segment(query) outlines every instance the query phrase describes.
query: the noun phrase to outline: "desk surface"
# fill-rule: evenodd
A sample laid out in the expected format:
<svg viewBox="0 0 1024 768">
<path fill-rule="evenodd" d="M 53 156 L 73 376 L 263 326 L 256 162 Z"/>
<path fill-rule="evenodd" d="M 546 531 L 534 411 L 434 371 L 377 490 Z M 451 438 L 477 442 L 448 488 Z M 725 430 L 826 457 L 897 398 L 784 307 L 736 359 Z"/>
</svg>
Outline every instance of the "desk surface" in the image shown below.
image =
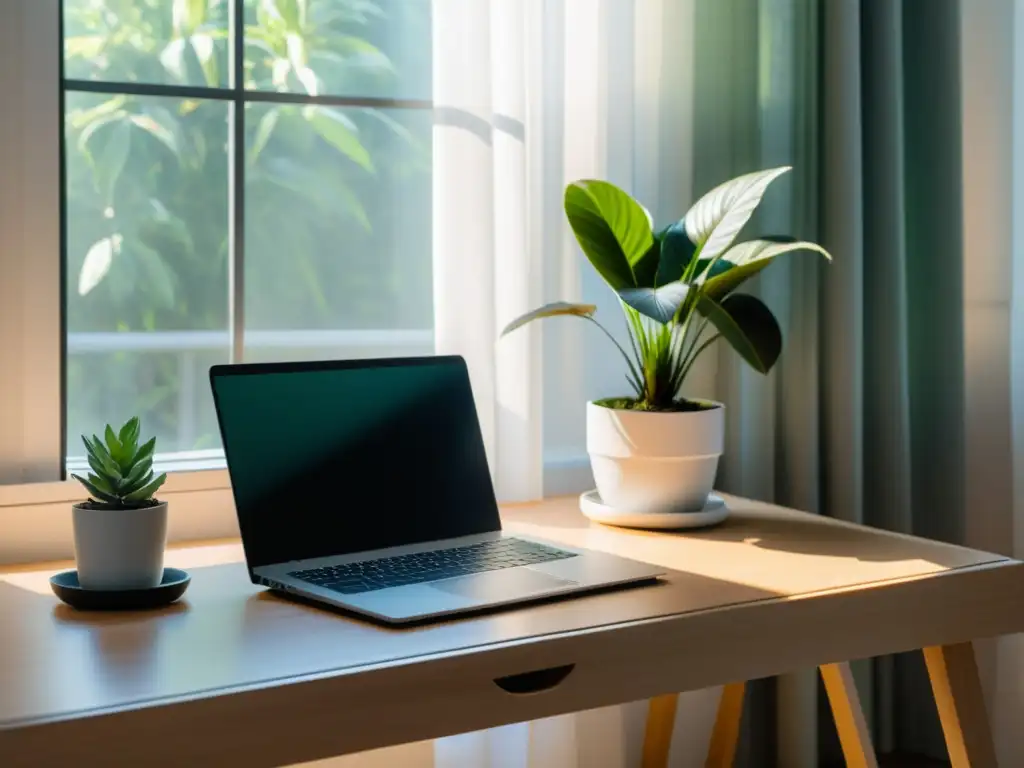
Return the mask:
<svg viewBox="0 0 1024 768">
<path fill-rule="evenodd" d="M 226 544 L 169 551 L 167 564 L 189 568 L 194 580 L 182 603 L 155 613 L 81 614 L 56 602 L 46 581 L 55 568 L 0 572 L 0 754 L 46 754 L 56 761 L 75 737 L 98 745 L 130 727 L 150 738 L 170 737 L 186 717 L 192 724 L 192 744 L 175 744 L 166 760 L 209 759 L 228 747 L 238 756 L 242 739 L 252 765 L 275 765 L 755 677 L 813 665 L 1024 630 L 1024 563 L 987 553 L 857 526 L 731 497 L 732 517 L 719 528 L 675 534 L 628 531 L 588 523 L 571 498 L 505 508 L 502 519 L 509 530 L 556 542 L 607 551 L 672 569 L 661 584 L 555 602 L 409 629 L 391 629 L 277 597 L 248 583 L 238 544 Z M 558 666 L 574 668 L 563 683 L 539 696 L 511 696 L 492 684 L 498 678 Z M 259 736 L 252 727 L 254 712 L 279 722 L 293 718 L 295 740 Z M 127 764 L 143 755 L 128 744 L 122 757 Z M 330 702 L 331 726 L 323 725 L 324 702 Z M 350 728 L 337 729 L 339 706 Z M 104 745 L 106 764 L 119 764 Z"/>
</svg>

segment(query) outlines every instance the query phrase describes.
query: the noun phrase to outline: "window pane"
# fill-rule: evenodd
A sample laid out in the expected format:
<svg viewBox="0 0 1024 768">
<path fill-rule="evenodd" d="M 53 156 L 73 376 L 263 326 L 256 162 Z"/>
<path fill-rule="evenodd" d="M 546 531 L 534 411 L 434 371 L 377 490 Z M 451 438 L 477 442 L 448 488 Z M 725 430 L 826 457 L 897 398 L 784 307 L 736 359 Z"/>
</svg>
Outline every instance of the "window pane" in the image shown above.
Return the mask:
<svg viewBox="0 0 1024 768">
<path fill-rule="evenodd" d="M 311 94 L 416 99 L 429 99 L 431 91 L 431 0 L 245 0 L 245 57 L 246 87 L 250 89 Z"/>
<path fill-rule="evenodd" d="M 220 102 L 71 93 L 66 96 L 68 337 L 67 383 L 69 456 L 82 455 L 79 436 L 139 414 L 145 431 L 157 434 L 160 453 L 220 446 L 205 376 L 209 364 L 228 360 L 228 106 Z"/>
<path fill-rule="evenodd" d="M 227 86 L 230 81 L 228 20 L 230 0 L 64 0 L 64 38 L 65 76 L 70 79 L 218 87 Z"/>
<path fill-rule="evenodd" d="M 255 104 L 246 109 L 247 157 L 245 261 L 246 359 L 257 360 L 429 353 L 432 349 L 431 180 L 430 167 L 431 115 L 423 110 L 334 109 L 325 107 Z"/>
</svg>

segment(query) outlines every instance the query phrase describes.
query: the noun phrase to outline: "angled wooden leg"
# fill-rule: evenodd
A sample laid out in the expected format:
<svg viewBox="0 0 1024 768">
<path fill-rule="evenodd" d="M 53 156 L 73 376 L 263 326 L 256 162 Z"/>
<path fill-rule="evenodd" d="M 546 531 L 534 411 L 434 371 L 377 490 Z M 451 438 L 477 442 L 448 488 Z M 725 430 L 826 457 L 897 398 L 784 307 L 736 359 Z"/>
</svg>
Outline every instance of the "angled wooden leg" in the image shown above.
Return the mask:
<svg viewBox="0 0 1024 768">
<path fill-rule="evenodd" d="M 742 717 L 745 682 L 726 684 L 723 689 L 710 742 L 705 767 L 710 768 L 730 768 L 734 762 Z"/>
<path fill-rule="evenodd" d="M 678 701 L 678 694 L 668 694 L 650 699 L 646 725 L 642 764 L 642 768 L 664 768 L 668 765 L 668 761 Z"/>
<path fill-rule="evenodd" d="M 733 764 L 739 735 L 745 686 L 745 682 L 724 685 L 712 733 L 705 768 L 729 768 Z M 642 768 L 666 768 L 668 762 L 678 702 L 678 694 L 670 694 L 651 699 L 649 705 L 643 752 Z"/>
<path fill-rule="evenodd" d="M 869 729 L 864 716 L 850 666 L 846 663 L 836 663 L 819 666 L 835 722 L 847 768 L 877 768 L 878 765 Z"/>
<path fill-rule="evenodd" d="M 967 642 L 954 645 L 928 648 L 923 650 L 926 665 L 946 742 L 952 768 L 996 768 L 997 762 L 972 644 Z"/>
</svg>

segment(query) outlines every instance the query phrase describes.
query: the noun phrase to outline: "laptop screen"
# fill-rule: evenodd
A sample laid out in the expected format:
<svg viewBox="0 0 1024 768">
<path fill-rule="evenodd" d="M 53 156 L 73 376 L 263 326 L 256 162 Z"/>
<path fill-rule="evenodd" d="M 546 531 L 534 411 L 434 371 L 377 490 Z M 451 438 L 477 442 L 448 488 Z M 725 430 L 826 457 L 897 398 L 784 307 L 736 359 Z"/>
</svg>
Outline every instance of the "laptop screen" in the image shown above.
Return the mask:
<svg viewBox="0 0 1024 768">
<path fill-rule="evenodd" d="M 500 523 L 466 366 L 460 357 L 438 357 L 401 360 L 324 363 L 214 366 L 211 381 L 249 567 L 351 553 L 499 530 Z"/>
</svg>

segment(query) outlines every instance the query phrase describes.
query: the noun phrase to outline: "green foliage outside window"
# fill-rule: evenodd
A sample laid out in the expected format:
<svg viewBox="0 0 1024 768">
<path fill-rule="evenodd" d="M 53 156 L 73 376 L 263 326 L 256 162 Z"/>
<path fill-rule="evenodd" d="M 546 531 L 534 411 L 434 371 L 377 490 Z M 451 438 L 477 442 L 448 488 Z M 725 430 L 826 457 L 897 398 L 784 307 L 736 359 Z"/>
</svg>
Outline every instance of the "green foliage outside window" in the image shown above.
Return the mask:
<svg viewBox="0 0 1024 768">
<path fill-rule="evenodd" d="M 244 264 L 246 329 L 282 331 L 431 328 L 430 110 L 259 102 L 260 92 L 430 100 L 430 3 L 425 0 L 246 0 L 243 72 L 246 93 L 244 165 Z M 72 81 L 65 98 L 68 332 L 222 332 L 225 345 L 191 354 L 184 381 L 178 352 L 128 351 L 68 356 L 69 435 L 88 432 L 140 412 L 169 451 L 217 446 L 205 383 L 205 367 L 228 356 L 232 109 L 231 98 L 129 94 L 77 91 Z M 65 76 L 68 80 L 228 89 L 234 79 L 230 0 L 64 0 Z M 182 414 L 198 423 L 181 425 Z"/>
</svg>

